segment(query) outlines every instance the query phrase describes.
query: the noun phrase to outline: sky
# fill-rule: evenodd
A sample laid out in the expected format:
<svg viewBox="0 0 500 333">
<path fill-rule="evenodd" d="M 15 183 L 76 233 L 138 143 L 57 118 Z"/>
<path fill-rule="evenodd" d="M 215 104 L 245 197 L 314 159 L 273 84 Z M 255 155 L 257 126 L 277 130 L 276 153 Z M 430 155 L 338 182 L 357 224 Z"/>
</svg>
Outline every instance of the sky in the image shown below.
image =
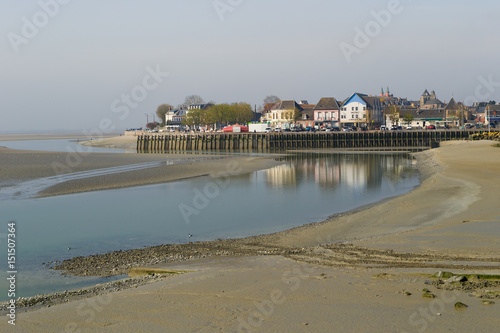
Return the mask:
<svg viewBox="0 0 500 333">
<path fill-rule="evenodd" d="M 498 64 L 500 23 L 498 16 L 500 2 L 492 0 L 467 1 L 463 0 L 380 0 L 337 1 L 315 0 L 142 0 L 100 0 L 0 0 L 0 132 L 72 131 L 101 132 L 144 126 L 147 120 L 151 121 L 158 105 L 166 103 L 176 106 L 184 102 L 186 96 L 199 95 L 206 101 L 221 103 L 246 102 L 259 107 L 267 95 L 275 95 L 282 99 L 306 100 L 313 105 L 322 97 L 335 97 L 342 101 L 355 92 L 375 95 L 388 86 L 395 96 L 417 100 L 425 89 L 435 90 L 438 98 L 445 102 L 452 98 L 470 104 L 474 101 L 500 100 L 500 73 Z"/>
</svg>

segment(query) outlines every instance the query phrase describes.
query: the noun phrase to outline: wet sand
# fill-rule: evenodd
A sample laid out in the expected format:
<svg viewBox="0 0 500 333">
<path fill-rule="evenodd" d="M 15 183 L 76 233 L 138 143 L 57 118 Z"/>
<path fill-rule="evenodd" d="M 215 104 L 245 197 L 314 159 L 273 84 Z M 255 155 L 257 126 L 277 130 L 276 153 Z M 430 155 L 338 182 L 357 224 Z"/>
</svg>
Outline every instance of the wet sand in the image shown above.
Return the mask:
<svg viewBox="0 0 500 333">
<path fill-rule="evenodd" d="M 499 303 L 500 294 L 486 294 L 500 289 L 496 284 L 473 288 L 473 295 L 463 290 L 446 291 L 431 284 L 431 274 L 443 269 L 463 274 L 474 273 L 500 274 L 500 244 L 497 236 L 500 231 L 500 209 L 497 204 L 500 185 L 500 148 L 492 148 L 492 141 L 444 143 L 442 148 L 417 154 L 423 181 L 420 187 L 407 194 L 366 209 L 333 217 L 325 222 L 292 229 L 279 233 L 242 239 L 189 244 L 173 248 L 168 246 L 126 251 L 122 255 L 112 254 L 63 262 L 61 268 L 78 275 L 85 273 L 108 275 L 114 271 L 110 268 L 145 265 L 190 271 L 151 284 L 110 294 L 106 299 L 96 297 L 20 314 L 16 328 L 31 332 L 61 331 L 102 332 L 353 332 L 493 331 L 500 327 L 499 304 L 483 305 L 477 295 L 491 295 Z M 427 288 L 438 297 L 431 299 L 422 297 L 422 288 Z M 453 306 L 458 301 L 468 304 L 468 309 L 455 310 Z M 11 329 L 5 319 L 0 325 L 2 332 Z M 97 270 L 96 260 L 107 264 Z M 179 254 L 182 262 L 170 259 Z"/>
<path fill-rule="evenodd" d="M 41 192 L 40 197 L 92 191 L 96 190 L 111 189 L 160 183 L 222 173 L 227 173 L 233 175 L 242 174 L 272 167 L 281 164 L 271 157 L 258 157 L 221 155 L 169 154 L 139 154 L 117 153 L 81 153 L 30 151 L 16 150 L 0 147 L 0 186 L 12 186 L 24 181 L 88 171 L 147 163 L 159 162 L 160 166 L 151 168 L 86 178 L 64 182 L 51 187 Z"/>
</svg>

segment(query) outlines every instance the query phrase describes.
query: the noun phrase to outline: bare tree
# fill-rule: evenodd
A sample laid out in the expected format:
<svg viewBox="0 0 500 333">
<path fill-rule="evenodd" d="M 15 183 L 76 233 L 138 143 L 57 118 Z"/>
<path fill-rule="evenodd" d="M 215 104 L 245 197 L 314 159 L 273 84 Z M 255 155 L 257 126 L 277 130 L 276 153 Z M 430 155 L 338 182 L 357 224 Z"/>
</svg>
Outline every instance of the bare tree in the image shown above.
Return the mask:
<svg viewBox="0 0 500 333">
<path fill-rule="evenodd" d="M 266 97 L 263 102 L 264 102 L 264 105 L 268 103 L 278 103 L 280 100 L 280 98 L 274 95 L 270 95 Z"/>
<path fill-rule="evenodd" d="M 205 103 L 203 99 L 198 95 L 189 95 L 191 96 L 187 96 L 185 100 L 184 105 L 185 105 L 204 104 Z"/>
</svg>

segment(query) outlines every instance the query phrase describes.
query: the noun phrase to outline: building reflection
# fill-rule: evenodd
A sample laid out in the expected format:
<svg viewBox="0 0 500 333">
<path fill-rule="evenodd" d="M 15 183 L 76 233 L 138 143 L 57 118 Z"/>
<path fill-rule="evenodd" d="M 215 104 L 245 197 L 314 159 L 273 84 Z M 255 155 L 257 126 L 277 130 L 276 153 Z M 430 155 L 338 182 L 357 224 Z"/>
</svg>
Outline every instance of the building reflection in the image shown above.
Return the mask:
<svg viewBox="0 0 500 333">
<path fill-rule="evenodd" d="M 295 187 L 298 179 L 297 174 L 297 169 L 294 163 L 286 163 L 281 165 L 265 170 L 265 174 L 266 184 L 271 187 Z"/>
<path fill-rule="evenodd" d="M 411 161 L 407 155 L 397 154 L 304 154 L 297 154 L 286 158 L 286 163 L 277 167 L 269 169 L 265 171 L 266 184 L 272 187 L 298 187 L 302 183 L 313 181 L 322 188 L 327 189 L 337 188 L 340 184 L 344 187 L 355 190 L 372 189 L 380 188 L 385 177 L 391 182 L 400 180 L 406 176 L 409 172 L 413 172 Z"/>
</svg>

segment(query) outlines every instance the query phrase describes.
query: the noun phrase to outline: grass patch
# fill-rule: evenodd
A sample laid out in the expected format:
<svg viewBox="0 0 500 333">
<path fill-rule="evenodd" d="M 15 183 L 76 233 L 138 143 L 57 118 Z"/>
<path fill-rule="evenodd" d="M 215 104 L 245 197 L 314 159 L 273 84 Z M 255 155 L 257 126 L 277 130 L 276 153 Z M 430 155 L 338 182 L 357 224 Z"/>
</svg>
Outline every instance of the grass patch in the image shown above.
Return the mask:
<svg viewBox="0 0 500 333">
<path fill-rule="evenodd" d="M 497 143 L 493 145 L 493 147 L 500 148 L 500 143 Z"/>
<path fill-rule="evenodd" d="M 454 308 L 457 309 L 464 309 L 468 307 L 467 305 L 461 302 L 457 302 L 456 304 L 455 302 Z"/>
<path fill-rule="evenodd" d="M 128 274 L 130 278 L 131 277 L 137 277 L 151 275 L 174 275 L 186 273 L 188 271 L 174 270 L 170 270 L 155 268 L 143 268 L 137 267 L 139 268 L 131 268 Z"/>
</svg>

